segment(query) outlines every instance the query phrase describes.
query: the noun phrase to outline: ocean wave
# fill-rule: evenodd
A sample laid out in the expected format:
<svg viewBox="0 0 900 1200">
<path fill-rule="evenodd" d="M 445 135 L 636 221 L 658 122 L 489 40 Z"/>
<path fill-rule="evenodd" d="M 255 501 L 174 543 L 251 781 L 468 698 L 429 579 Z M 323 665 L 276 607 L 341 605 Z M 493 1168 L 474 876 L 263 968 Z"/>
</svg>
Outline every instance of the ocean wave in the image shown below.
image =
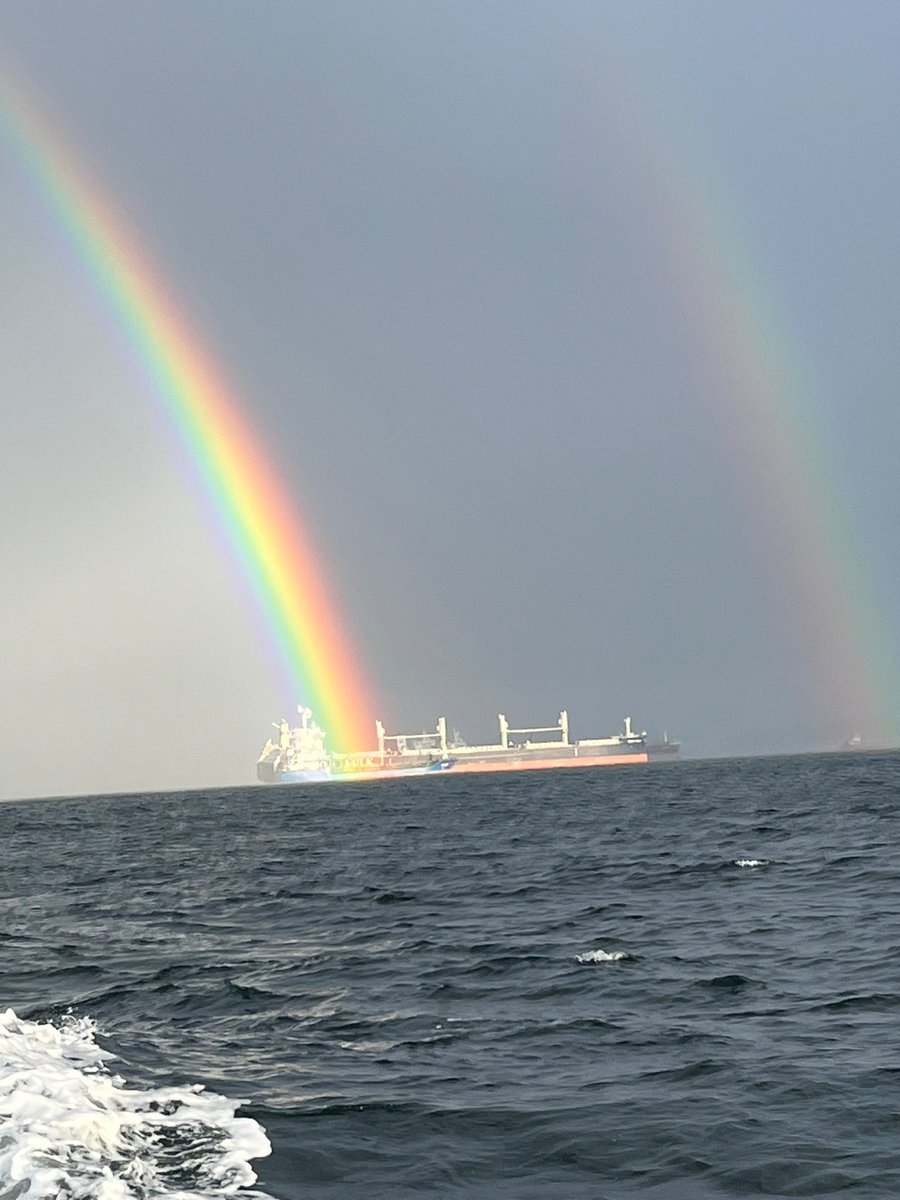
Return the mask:
<svg viewBox="0 0 900 1200">
<path fill-rule="evenodd" d="M 769 860 L 756 859 L 750 858 L 741 858 L 743 859 L 734 860 L 734 865 L 743 868 L 755 868 L 769 865 Z"/>
<path fill-rule="evenodd" d="M 737 992 L 754 985 L 757 981 L 738 973 L 727 973 L 696 981 L 696 986 L 714 991 L 731 992 Z"/>
<path fill-rule="evenodd" d="M 581 964 L 594 964 L 618 962 L 626 960 L 630 957 L 625 951 L 616 951 L 608 952 L 601 949 L 595 949 L 582 954 L 575 955 L 575 961 Z"/>
<path fill-rule="evenodd" d="M 113 1056 L 95 1043 L 95 1025 L 89 1018 L 68 1016 L 54 1023 L 20 1020 L 11 1009 L 0 1015 L 0 1199 L 14 1200 L 146 1200 L 171 1196 L 183 1200 L 261 1194 L 246 1191 L 257 1180 L 248 1160 L 269 1155 L 271 1148 L 262 1126 L 250 1118 L 235 1116 L 236 1102 L 193 1085 L 145 1090 L 128 1086 L 106 1066 Z"/>
</svg>

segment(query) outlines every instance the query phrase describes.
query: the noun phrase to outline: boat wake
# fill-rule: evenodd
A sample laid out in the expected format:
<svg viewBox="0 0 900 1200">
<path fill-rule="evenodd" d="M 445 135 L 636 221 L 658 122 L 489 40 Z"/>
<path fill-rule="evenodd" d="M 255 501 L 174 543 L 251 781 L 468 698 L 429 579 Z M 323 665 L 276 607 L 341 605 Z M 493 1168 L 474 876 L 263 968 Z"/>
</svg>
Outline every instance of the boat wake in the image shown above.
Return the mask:
<svg viewBox="0 0 900 1200">
<path fill-rule="evenodd" d="M 88 1018 L 67 1017 L 57 1025 L 20 1020 L 11 1009 L 0 1015 L 0 1200 L 82 1200 L 142 1200 L 165 1197 L 194 1200 L 235 1195 L 262 1195 L 246 1191 L 257 1180 L 248 1160 L 267 1155 L 271 1149 L 264 1131 L 253 1119 L 235 1117 L 236 1102 L 203 1090 L 199 1085 L 144 1090 L 127 1086 L 124 1080 L 110 1072 L 106 1064 L 113 1056 L 96 1045 L 94 1023 Z"/>
</svg>

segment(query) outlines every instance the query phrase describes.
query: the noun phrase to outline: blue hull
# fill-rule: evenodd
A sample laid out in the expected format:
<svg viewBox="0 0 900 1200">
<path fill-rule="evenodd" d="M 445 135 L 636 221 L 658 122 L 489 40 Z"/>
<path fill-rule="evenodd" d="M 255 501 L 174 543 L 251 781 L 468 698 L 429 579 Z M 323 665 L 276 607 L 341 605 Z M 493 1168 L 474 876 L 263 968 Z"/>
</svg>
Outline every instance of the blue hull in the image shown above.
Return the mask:
<svg viewBox="0 0 900 1200">
<path fill-rule="evenodd" d="M 316 770 L 314 771 L 285 771 L 281 772 L 275 777 L 274 782 L 283 783 L 301 783 L 322 782 L 331 780 L 334 777 L 324 770 Z"/>
<path fill-rule="evenodd" d="M 274 771 L 264 777 L 260 775 L 261 781 L 280 784 L 331 782 L 350 782 L 365 781 L 381 778 L 396 778 L 448 772 L 455 766 L 456 759 L 443 759 L 422 767 L 380 768 L 349 772 L 338 772 L 332 773 L 324 769 L 300 771 Z"/>
</svg>

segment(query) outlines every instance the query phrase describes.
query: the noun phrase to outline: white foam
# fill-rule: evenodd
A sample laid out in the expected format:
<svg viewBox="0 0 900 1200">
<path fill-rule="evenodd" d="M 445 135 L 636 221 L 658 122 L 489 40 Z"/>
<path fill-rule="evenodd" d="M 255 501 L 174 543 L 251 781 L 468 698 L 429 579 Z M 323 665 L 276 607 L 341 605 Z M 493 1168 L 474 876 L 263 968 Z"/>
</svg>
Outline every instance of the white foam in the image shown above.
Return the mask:
<svg viewBox="0 0 900 1200">
<path fill-rule="evenodd" d="M 95 1044 L 95 1024 L 88 1018 L 67 1018 L 57 1025 L 20 1020 L 11 1009 L 0 1015 L 0 1200 L 33 1200 L 65 1197 L 69 1200 L 145 1200 L 172 1196 L 184 1200 L 241 1195 L 257 1179 L 248 1160 L 270 1154 L 271 1147 L 261 1126 L 251 1119 L 234 1116 L 238 1103 L 204 1090 L 200 1085 L 154 1089 L 131 1088 L 105 1064 L 114 1057 Z"/>
<path fill-rule="evenodd" d="M 581 964 L 593 964 L 619 962 L 628 959 L 629 955 L 623 951 L 619 951 L 607 952 L 601 949 L 596 949 L 575 956 L 575 961 Z"/>
<path fill-rule="evenodd" d="M 754 868 L 768 865 L 768 860 L 752 859 L 741 859 L 737 860 L 734 860 L 734 865 L 744 868 Z"/>
</svg>

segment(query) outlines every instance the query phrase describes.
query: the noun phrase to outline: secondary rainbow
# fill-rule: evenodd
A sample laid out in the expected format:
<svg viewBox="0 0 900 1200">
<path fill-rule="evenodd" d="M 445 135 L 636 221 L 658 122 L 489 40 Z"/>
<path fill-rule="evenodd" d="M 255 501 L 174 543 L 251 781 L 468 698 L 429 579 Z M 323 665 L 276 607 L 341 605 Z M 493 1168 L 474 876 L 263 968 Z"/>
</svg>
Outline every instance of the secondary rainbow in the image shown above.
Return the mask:
<svg viewBox="0 0 900 1200">
<path fill-rule="evenodd" d="M 714 171 L 709 155 L 693 144 L 691 132 L 697 125 L 686 112 L 677 117 L 674 90 L 654 112 L 636 93 L 633 78 L 604 59 L 610 84 L 602 96 L 605 120 L 613 114 L 627 151 L 636 218 L 654 226 L 678 304 L 678 318 L 697 339 L 703 370 L 712 376 L 706 391 L 716 397 L 710 415 L 720 428 L 722 449 L 745 477 L 751 543 L 756 540 L 761 571 L 769 581 L 773 609 L 779 609 L 807 675 L 821 727 L 860 733 L 875 742 L 895 744 L 900 736 L 900 676 L 895 643 L 874 577 L 864 529 L 855 527 L 850 501 L 841 486 L 840 460 L 822 414 L 822 399 L 812 364 L 803 352 L 760 269 L 762 259 L 738 233 L 737 206 Z"/>
<path fill-rule="evenodd" d="M 850 501 L 840 485 L 842 470 L 830 441 L 814 369 L 790 334 L 787 314 L 779 313 L 773 296 L 727 214 L 703 180 L 687 178 L 681 182 L 681 212 L 672 204 L 665 221 L 675 269 L 674 285 L 703 345 L 712 388 L 720 398 L 711 415 L 721 426 L 726 449 L 745 476 L 755 520 L 765 533 L 759 547 L 761 567 L 774 582 L 793 641 L 805 658 L 820 718 L 825 725 L 841 720 L 848 733 L 858 731 L 876 743 L 893 743 L 898 734 L 897 674 L 891 638 L 868 558 L 865 530 L 854 527 Z"/>
<path fill-rule="evenodd" d="M 360 666 L 325 580 L 322 565 L 285 489 L 275 473 L 258 436 L 223 377 L 119 215 L 81 165 L 77 164 L 19 83 L 4 70 L 0 85 L 0 131 L 22 170 L 85 267 L 95 287 L 151 383 L 187 451 L 250 584 L 294 698 L 314 708 L 335 750 L 355 749 L 373 743 L 372 709 Z"/>
<path fill-rule="evenodd" d="M 898 734 L 897 664 L 884 604 L 879 602 L 865 530 L 854 523 L 850 499 L 842 487 L 840 459 L 828 433 L 821 392 L 812 363 L 792 334 L 790 318 L 780 308 L 758 265 L 761 259 L 738 234 L 734 203 L 726 203 L 708 172 L 689 168 L 686 154 L 680 172 L 669 151 L 658 158 L 663 167 L 659 181 L 669 203 L 662 221 L 671 250 L 680 311 L 690 316 L 701 342 L 719 402 L 712 414 L 722 427 L 726 449 L 742 467 L 765 535 L 760 564 L 768 572 L 780 564 L 780 591 L 795 645 L 804 653 L 822 723 L 842 721 L 848 733 L 858 731 L 874 742 L 893 745 Z"/>
</svg>

